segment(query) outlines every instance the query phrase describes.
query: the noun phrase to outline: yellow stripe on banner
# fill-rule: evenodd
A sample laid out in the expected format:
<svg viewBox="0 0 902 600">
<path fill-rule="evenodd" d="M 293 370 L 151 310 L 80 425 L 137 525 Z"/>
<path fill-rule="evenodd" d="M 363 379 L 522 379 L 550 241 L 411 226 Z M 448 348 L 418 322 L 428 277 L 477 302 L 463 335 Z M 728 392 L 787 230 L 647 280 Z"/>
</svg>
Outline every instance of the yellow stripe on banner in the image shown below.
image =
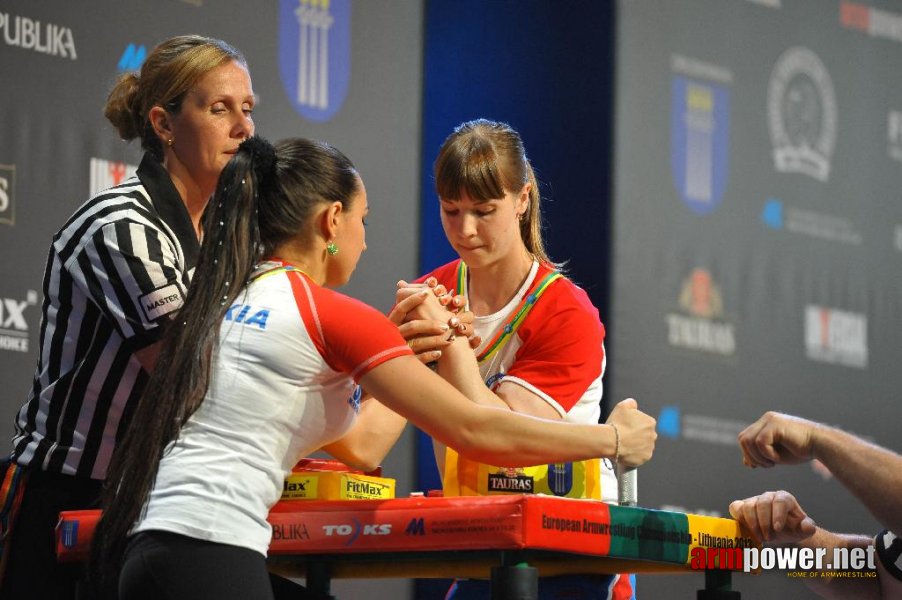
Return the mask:
<svg viewBox="0 0 902 600">
<path fill-rule="evenodd" d="M 724 549 L 731 550 L 735 548 L 740 548 L 757 546 L 751 537 L 742 530 L 736 520 L 692 514 L 687 514 L 689 529 L 692 538 L 686 563 L 691 563 L 694 548 L 704 548 L 706 553 L 708 548 Z M 728 553 L 724 553 L 725 558 L 729 558 Z"/>
</svg>

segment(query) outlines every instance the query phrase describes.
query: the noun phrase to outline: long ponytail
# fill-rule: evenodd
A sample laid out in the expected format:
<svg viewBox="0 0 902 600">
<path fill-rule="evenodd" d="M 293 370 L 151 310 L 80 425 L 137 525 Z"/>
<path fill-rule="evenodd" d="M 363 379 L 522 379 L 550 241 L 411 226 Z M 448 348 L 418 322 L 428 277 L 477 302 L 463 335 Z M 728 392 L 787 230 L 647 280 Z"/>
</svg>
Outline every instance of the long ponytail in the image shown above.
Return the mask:
<svg viewBox="0 0 902 600">
<path fill-rule="evenodd" d="M 222 172 L 217 189 L 208 206 L 203 219 L 203 244 L 185 303 L 168 327 L 159 359 L 111 462 L 103 498 L 104 512 L 94 535 L 91 552 L 90 577 L 98 590 L 115 590 L 129 531 L 135 523 L 154 484 L 161 459 L 167 446 L 177 439 L 180 429 L 203 402 L 210 381 L 213 353 L 219 338 L 219 326 L 227 310 L 242 291 L 263 248 L 258 220 L 258 198 L 274 186 L 276 154 L 272 145 L 259 138 L 250 138 L 241 145 L 238 151 Z"/>
</svg>

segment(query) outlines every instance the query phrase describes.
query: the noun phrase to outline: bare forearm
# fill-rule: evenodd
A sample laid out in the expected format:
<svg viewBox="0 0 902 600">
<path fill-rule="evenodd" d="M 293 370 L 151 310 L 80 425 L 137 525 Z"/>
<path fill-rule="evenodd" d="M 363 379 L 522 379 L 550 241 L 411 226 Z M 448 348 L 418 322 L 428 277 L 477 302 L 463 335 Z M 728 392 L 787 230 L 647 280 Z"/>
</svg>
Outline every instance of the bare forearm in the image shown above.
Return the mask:
<svg viewBox="0 0 902 600">
<path fill-rule="evenodd" d="M 361 404 L 361 409 L 354 427 L 338 441 L 322 448 L 346 464 L 367 471 L 376 469 L 397 441 L 404 429 L 407 422 L 405 418 L 383 405 L 374 398 L 370 397 Z"/>
<path fill-rule="evenodd" d="M 466 398 L 446 381 L 434 374 L 412 357 L 400 357 L 376 367 L 360 381 L 388 406 L 406 417 L 432 437 L 472 459 L 501 466 L 520 466 L 553 462 L 563 462 L 615 455 L 615 431 L 608 425 L 572 424 L 520 415 L 509 410 L 476 404 Z"/>
<path fill-rule="evenodd" d="M 837 429 L 825 427 L 818 429 L 812 437 L 812 452 L 815 458 L 823 462 L 839 481 L 855 495 L 884 527 L 895 532 L 902 532 L 902 512 L 898 505 L 898 498 L 902 497 L 902 456 Z"/>
<path fill-rule="evenodd" d="M 497 466 L 526 466 L 554 462 L 563 462 L 615 455 L 616 447 L 616 434 L 611 426 L 578 424 L 553 421 L 510 412 L 508 408 L 480 407 L 481 415 L 476 419 L 471 419 L 460 433 L 462 438 L 458 443 L 458 451 L 469 458 Z M 548 423 L 555 423 L 555 427 L 549 428 Z"/>
<path fill-rule="evenodd" d="M 466 339 L 458 336 L 451 345 L 446 348 L 438 362 L 437 372 L 444 379 L 450 383 L 469 399 L 478 404 L 503 408 L 510 408 L 503 400 L 489 390 L 482 379 L 476 358 Z"/>
</svg>

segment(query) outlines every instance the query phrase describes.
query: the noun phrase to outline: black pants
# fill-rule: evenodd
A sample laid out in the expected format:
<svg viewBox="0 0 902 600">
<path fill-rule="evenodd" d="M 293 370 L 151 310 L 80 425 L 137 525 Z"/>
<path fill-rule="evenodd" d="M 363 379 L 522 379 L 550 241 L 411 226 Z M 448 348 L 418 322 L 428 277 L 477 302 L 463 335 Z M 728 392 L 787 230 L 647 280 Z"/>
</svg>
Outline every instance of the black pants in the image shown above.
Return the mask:
<svg viewBox="0 0 902 600">
<path fill-rule="evenodd" d="M 102 482 L 94 480 L 46 472 L 39 469 L 29 469 L 28 479 L 17 518 L 12 532 L 7 565 L 0 596 L 4 600 L 63 600 L 88 599 L 87 587 L 80 584 L 86 572 L 84 564 L 57 564 L 55 549 L 55 529 L 60 511 L 95 508 L 99 506 Z"/>
<path fill-rule="evenodd" d="M 315 598 L 301 586 L 268 573 L 264 557 L 255 551 L 235 546 L 204 541 L 181 535 L 159 531 L 140 532 L 132 537 L 127 548 L 119 583 L 119 600 L 267 600 L 282 599 L 311 600 Z"/>
</svg>

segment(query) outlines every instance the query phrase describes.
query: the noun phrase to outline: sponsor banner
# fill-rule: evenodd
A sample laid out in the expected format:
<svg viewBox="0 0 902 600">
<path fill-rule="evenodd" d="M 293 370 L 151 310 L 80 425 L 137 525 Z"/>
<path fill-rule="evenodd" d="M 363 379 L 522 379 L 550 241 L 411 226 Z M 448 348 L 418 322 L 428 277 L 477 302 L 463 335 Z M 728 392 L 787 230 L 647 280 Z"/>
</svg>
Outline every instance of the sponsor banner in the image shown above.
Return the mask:
<svg viewBox="0 0 902 600">
<path fill-rule="evenodd" d="M 16 15 L 0 12 L 0 37 L 5 45 L 62 58 L 77 60 L 77 53 L 73 33 L 70 28 L 54 23 L 44 23 L 26 16 Z"/>
<path fill-rule="evenodd" d="M 829 73 L 820 58 L 812 51 L 803 47 L 793 47 L 788 49 L 779 57 L 772 70 L 767 93 L 767 111 L 775 170 L 782 173 L 799 173 L 823 182 L 828 182 L 831 167 L 830 163 L 836 142 L 837 120 L 837 109 L 834 86 Z"/>
<path fill-rule="evenodd" d="M 680 312 L 670 312 L 665 317 L 667 342 L 670 347 L 684 349 L 703 354 L 730 357 L 736 354 L 736 339 L 735 326 L 732 321 L 724 317 L 724 303 L 721 291 L 708 270 L 701 268 L 696 268 L 683 280 L 678 298 Z"/>
<path fill-rule="evenodd" d="M 691 547 L 707 547 L 721 539 L 740 540 L 733 543 L 751 545 L 734 520 L 632 507 L 621 507 L 597 501 L 529 496 L 428 498 L 421 496 L 389 500 L 321 501 L 281 501 L 270 510 L 269 519 L 274 531 L 270 555 L 332 552 L 410 552 L 434 550 L 536 549 L 629 559 L 652 560 L 688 568 Z M 86 559 L 99 510 L 64 512 L 57 528 L 57 551 L 61 561 L 77 561 Z"/>
<path fill-rule="evenodd" d="M 279 19 L 279 68 L 283 87 L 294 108 L 301 116 L 312 121 L 323 122 L 332 119 L 342 107 L 347 94 L 350 78 L 351 34 L 350 30 L 351 0 L 280 0 Z"/>
<path fill-rule="evenodd" d="M 671 83 L 671 167 L 674 183 L 684 203 L 697 214 L 706 214 L 714 210 L 721 201 L 726 188 L 729 164 L 730 96 L 726 83 L 732 82 L 732 74 L 724 68 L 677 55 L 672 58 L 672 68 L 675 73 Z"/>
<path fill-rule="evenodd" d="M 0 224 L 15 225 L 15 217 L 16 197 L 15 192 L 16 170 L 15 165 L 4 165 L 0 164 Z"/>
<path fill-rule="evenodd" d="M 135 71 L 139 71 L 147 55 L 147 50 L 146 46 L 132 43 L 129 43 L 123 52 L 117 65 L 118 72 Z"/>
<path fill-rule="evenodd" d="M 888 112 L 887 125 L 887 155 L 894 160 L 902 162 L 902 110 L 891 110 Z"/>
<path fill-rule="evenodd" d="M 39 296 L 35 290 L 28 290 L 24 299 L 18 298 L 0 298 L 0 351 L 29 352 L 29 324 L 26 315 L 26 309 L 37 305 Z"/>
<path fill-rule="evenodd" d="M 784 230 L 793 234 L 797 234 L 830 242 L 854 245 L 862 245 L 863 237 L 861 233 L 849 219 L 826 214 L 820 212 L 788 206 L 782 201 L 776 198 L 768 198 L 765 203 L 761 215 L 762 223 L 769 228 L 775 230 Z"/>
<path fill-rule="evenodd" d="M 814 305 L 805 306 L 804 323 L 806 356 L 811 360 L 863 369 L 868 368 L 868 351 L 867 318 L 865 314 Z"/>
<path fill-rule="evenodd" d="M 129 164 L 123 162 L 111 161 L 99 158 L 91 158 L 89 165 L 90 172 L 89 177 L 89 196 L 93 196 L 100 192 L 120 184 L 126 179 L 134 175 L 138 169 L 137 165 Z"/>
<path fill-rule="evenodd" d="M 842 26 L 849 29 L 862 32 L 872 37 L 879 38 L 899 43 L 902 42 L 902 14 L 880 9 L 856 2 L 850 2 L 843 0 L 840 4 L 839 19 Z"/>
<path fill-rule="evenodd" d="M 688 414 L 683 414 L 678 406 L 663 406 L 659 413 L 657 421 L 657 431 L 662 438 L 681 439 L 706 443 L 735 447 L 737 443 L 737 436 L 750 423 L 708 415 Z"/>
</svg>

